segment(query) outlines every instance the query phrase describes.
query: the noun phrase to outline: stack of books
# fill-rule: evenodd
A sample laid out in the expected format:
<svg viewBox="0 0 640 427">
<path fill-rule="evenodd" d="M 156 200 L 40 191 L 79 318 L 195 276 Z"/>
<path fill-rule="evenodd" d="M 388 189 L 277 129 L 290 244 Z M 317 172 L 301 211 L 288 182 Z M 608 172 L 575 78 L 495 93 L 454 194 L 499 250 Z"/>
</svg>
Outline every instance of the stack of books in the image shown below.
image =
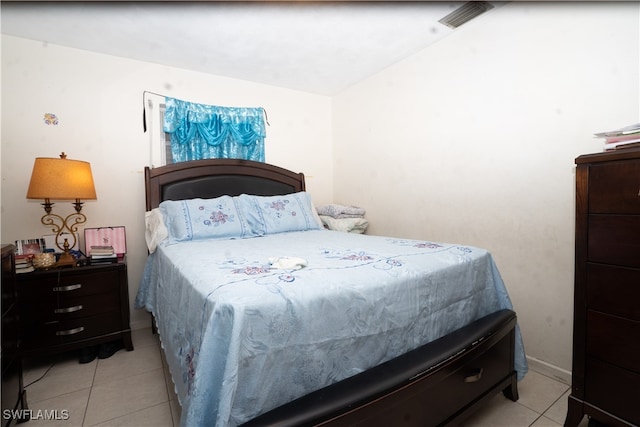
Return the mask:
<svg viewBox="0 0 640 427">
<path fill-rule="evenodd" d="M 16 274 L 26 273 L 31 272 L 35 270 L 33 263 L 34 254 L 16 254 L 15 257 L 15 268 Z"/>
<path fill-rule="evenodd" d="M 92 264 L 99 263 L 106 263 L 117 262 L 117 255 L 114 250 L 113 246 L 91 246 L 89 253 Z"/>
<path fill-rule="evenodd" d="M 625 148 L 636 147 L 640 146 L 640 123 L 632 125 L 623 128 L 606 132 L 595 133 L 596 137 L 605 139 L 604 151 L 610 151 Z"/>
</svg>

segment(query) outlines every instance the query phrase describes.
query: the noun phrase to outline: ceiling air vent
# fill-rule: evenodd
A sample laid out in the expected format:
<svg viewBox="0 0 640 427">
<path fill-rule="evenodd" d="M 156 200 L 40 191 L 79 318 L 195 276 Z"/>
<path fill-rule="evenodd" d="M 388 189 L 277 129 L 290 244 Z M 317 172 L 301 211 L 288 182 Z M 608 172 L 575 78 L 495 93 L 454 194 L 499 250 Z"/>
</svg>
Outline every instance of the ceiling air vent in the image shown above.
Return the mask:
<svg viewBox="0 0 640 427">
<path fill-rule="evenodd" d="M 491 3 L 483 1 L 469 1 L 451 13 L 437 21 L 449 27 L 454 29 L 460 26 L 494 7 Z"/>
</svg>

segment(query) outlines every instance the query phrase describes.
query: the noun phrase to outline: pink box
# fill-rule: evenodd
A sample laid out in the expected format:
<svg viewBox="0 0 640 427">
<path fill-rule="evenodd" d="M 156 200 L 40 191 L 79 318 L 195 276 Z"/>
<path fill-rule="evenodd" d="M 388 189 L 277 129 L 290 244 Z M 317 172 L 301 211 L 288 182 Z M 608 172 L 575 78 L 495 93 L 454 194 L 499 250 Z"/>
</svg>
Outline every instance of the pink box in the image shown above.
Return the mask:
<svg viewBox="0 0 640 427">
<path fill-rule="evenodd" d="M 126 234 L 124 226 L 115 226 L 113 227 L 85 228 L 84 232 L 85 244 L 85 254 L 90 257 L 90 250 L 92 246 L 111 246 L 114 248 L 114 252 L 119 256 L 126 254 Z"/>
</svg>

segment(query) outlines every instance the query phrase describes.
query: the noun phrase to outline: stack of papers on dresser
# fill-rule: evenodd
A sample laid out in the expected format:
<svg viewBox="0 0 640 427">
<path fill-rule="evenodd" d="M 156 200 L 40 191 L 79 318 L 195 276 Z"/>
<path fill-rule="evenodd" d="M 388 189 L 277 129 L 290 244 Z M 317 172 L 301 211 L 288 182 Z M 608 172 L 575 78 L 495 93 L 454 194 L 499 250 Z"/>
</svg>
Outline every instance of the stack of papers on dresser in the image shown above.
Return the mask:
<svg viewBox="0 0 640 427">
<path fill-rule="evenodd" d="M 599 138 L 605 138 L 604 150 L 607 151 L 640 146 L 640 123 L 614 130 L 605 132 L 596 133 L 595 136 Z"/>
</svg>

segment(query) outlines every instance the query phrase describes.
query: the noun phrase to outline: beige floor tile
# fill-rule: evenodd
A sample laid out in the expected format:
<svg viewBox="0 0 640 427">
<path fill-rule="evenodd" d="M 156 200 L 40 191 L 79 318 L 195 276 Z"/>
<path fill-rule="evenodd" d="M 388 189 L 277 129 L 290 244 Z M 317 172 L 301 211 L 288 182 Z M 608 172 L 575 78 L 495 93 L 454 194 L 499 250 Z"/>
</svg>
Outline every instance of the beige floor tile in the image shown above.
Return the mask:
<svg viewBox="0 0 640 427">
<path fill-rule="evenodd" d="M 39 378 L 46 373 L 46 371 L 56 365 L 59 360 L 57 357 L 50 357 L 46 358 L 34 358 L 36 359 L 27 358 L 23 359 L 23 378 L 25 385 L 32 382 Z"/>
<path fill-rule="evenodd" d="M 490 400 L 462 424 L 463 427 L 528 427 L 541 415 L 534 411 L 518 403 L 505 398 L 501 393 Z"/>
<path fill-rule="evenodd" d="M 169 401 L 161 404 L 152 406 L 117 418 L 106 421 L 104 423 L 98 424 L 98 426 L 121 427 L 173 427 L 174 423 L 172 417 Z"/>
<path fill-rule="evenodd" d="M 100 385 L 107 382 L 140 374 L 146 372 L 162 368 L 162 364 L 160 350 L 157 346 L 148 346 L 134 347 L 133 351 L 120 350 L 109 358 L 98 360 L 94 383 L 94 385 Z"/>
<path fill-rule="evenodd" d="M 545 376 L 534 371 L 529 371 L 523 380 L 518 383 L 519 399 L 517 402 L 541 414 L 551 407 L 570 387 L 563 383 Z"/>
<path fill-rule="evenodd" d="M 532 427 L 562 427 L 563 424 L 559 423 L 556 422 L 544 416 L 542 416 L 536 420 L 531 426 Z"/>
<path fill-rule="evenodd" d="M 93 386 L 85 420 L 85 425 L 92 426 L 116 418 L 162 403 L 169 402 L 162 367 L 155 370 L 136 375 L 114 380 L 104 384 Z"/>
<path fill-rule="evenodd" d="M 132 339 L 135 350 L 140 347 L 153 346 L 159 346 L 159 338 L 157 334 L 152 334 L 150 326 L 149 328 L 134 330 L 132 332 Z"/>
<path fill-rule="evenodd" d="M 168 372 L 166 371 L 165 370 L 166 379 L 165 381 L 169 398 L 169 400 L 174 400 L 178 401 L 179 400 L 176 392 L 175 386 L 170 377 Z"/>
<path fill-rule="evenodd" d="M 35 402 L 48 399 L 79 390 L 91 387 L 95 373 L 97 361 L 85 364 L 79 364 L 76 357 L 64 357 L 67 355 L 59 355 L 61 356 L 49 359 L 54 365 L 41 379 L 37 380 L 46 370 L 41 363 L 37 363 L 26 368 L 24 374 L 24 384 L 29 386 L 26 388 L 29 402 Z M 28 361 L 25 365 L 29 366 Z"/>
<path fill-rule="evenodd" d="M 172 418 L 175 426 L 179 426 L 180 424 L 181 412 L 181 407 L 177 400 L 173 399 L 175 400 L 170 400 L 169 404 L 170 403 Z"/>
<path fill-rule="evenodd" d="M 544 416 L 562 425 L 563 425 L 566 417 L 568 405 L 568 398 L 570 394 L 571 390 L 569 390 L 544 413 Z M 588 417 L 584 416 L 582 420 L 578 427 L 588 427 Z"/>
<path fill-rule="evenodd" d="M 544 413 L 545 417 L 546 417 L 560 424 L 564 424 L 564 421 L 566 417 L 568 405 L 568 397 L 570 393 L 570 390 L 568 390 Z"/>
<path fill-rule="evenodd" d="M 29 407 L 35 417 L 26 425 L 30 426 L 40 426 L 55 427 L 59 426 L 70 427 L 82 427 L 91 388 L 86 388 L 49 399 L 38 401 L 28 401 Z"/>
<path fill-rule="evenodd" d="M 163 349 L 161 348 L 160 347 L 160 352 L 163 365 L 163 366 L 168 373 L 168 364 L 166 360 L 166 356 Z"/>
<path fill-rule="evenodd" d="M 23 377 L 26 385 L 27 384 L 42 376 L 50 368 L 54 367 L 58 370 L 60 365 L 71 365 L 78 364 L 78 353 L 76 351 L 41 357 L 27 357 L 23 359 Z M 95 369 L 95 362 L 83 365 L 86 367 L 90 365 Z"/>
</svg>

